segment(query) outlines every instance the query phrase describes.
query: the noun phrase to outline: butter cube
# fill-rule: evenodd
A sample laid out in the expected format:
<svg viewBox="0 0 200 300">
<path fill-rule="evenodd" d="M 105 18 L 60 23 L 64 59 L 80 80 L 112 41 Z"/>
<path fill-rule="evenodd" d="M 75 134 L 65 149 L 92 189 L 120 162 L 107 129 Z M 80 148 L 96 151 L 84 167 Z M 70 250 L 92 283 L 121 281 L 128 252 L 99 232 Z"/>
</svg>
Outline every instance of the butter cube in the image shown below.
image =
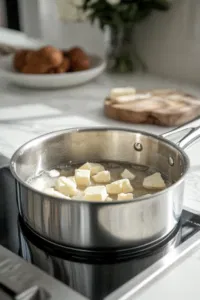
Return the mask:
<svg viewBox="0 0 200 300">
<path fill-rule="evenodd" d="M 108 197 L 107 196 L 106 201 L 112 201 L 114 200 L 110 197 Z"/>
<path fill-rule="evenodd" d="M 121 177 L 124 179 L 134 180 L 136 176 L 127 169 L 126 169 L 121 173 Z"/>
<path fill-rule="evenodd" d="M 144 188 L 149 189 L 162 189 L 166 188 L 166 185 L 164 181 L 159 172 L 157 172 L 153 174 L 144 178 L 143 185 Z"/>
<path fill-rule="evenodd" d="M 78 169 L 76 169 L 75 172 L 75 179 L 78 186 L 89 186 L 91 182 L 90 181 L 90 174 L 91 174 L 90 170 Z"/>
<path fill-rule="evenodd" d="M 119 179 L 118 181 L 116 181 L 106 185 L 107 193 L 110 194 L 118 194 L 122 192 L 122 183 Z"/>
<path fill-rule="evenodd" d="M 46 184 L 42 177 L 40 177 L 36 178 L 32 183 L 31 181 L 31 186 L 36 189 L 40 191 L 44 191 L 45 187 L 46 189 Z"/>
<path fill-rule="evenodd" d="M 111 183 L 111 184 L 106 185 L 107 192 L 110 194 L 117 194 L 124 193 L 128 193 L 133 191 L 133 187 L 131 185 L 129 180 L 127 179 L 122 179 Z"/>
<path fill-rule="evenodd" d="M 106 187 L 104 186 L 93 186 L 86 188 L 84 197 L 84 200 L 93 201 L 105 201 L 108 195 L 107 194 Z"/>
<path fill-rule="evenodd" d="M 91 171 L 91 175 L 95 175 L 100 172 L 105 170 L 104 166 L 100 165 L 102 164 L 96 163 L 90 163 L 88 162 L 86 163 L 79 168 L 79 169 L 84 170 L 89 170 Z"/>
<path fill-rule="evenodd" d="M 78 194 L 74 196 L 70 199 L 75 200 L 84 200 L 84 193 L 80 191 L 77 193 Z"/>
<path fill-rule="evenodd" d="M 68 197 L 61 193 L 57 191 L 53 188 L 47 188 L 44 190 L 44 194 L 45 193 L 51 196 L 56 197 L 70 199 L 70 197 Z"/>
<path fill-rule="evenodd" d="M 133 193 L 129 193 L 125 194 L 126 193 L 122 193 L 118 194 L 118 196 L 117 200 L 132 200 L 133 198 Z"/>
<path fill-rule="evenodd" d="M 48 174 L 50 177 L 54 178 L 55 177 L 59 177 L 60 176 L 60 172 L 54 169 L 53 169 L 49 171 Z"/>
<path fill-rule="evenodd" d="M 67 196 L 72 196 L 76 195 L 78 191 L 77 190 L 77 186 L 75 181 L 73 177 L 67 177 L 61 176 L 56 180 L 55 187 L 57 191 Z"/>
<path fill-rule="evenodd" d="M 110 182 L 111 178 L 110 173 L 109 171 L 102 171 L 98 173 L 92 177 L 95 182 L 98 183 L 106 183 Z"/>
<path fill-rule="evenodd" d="M 131 87 L 117 87 L 119 88 L 115 88 L 111 89 L 110 93 L 109 98 L 112 98 L 110 99 L 120 96 L 122 96 L 134 94 L 136 93 L 136 89 Z"/>
<path fill-rule="evenodd" d="M 130 183 L 129 179 L 123 179 L 121 180 L 122 182 L 122 193 L 128 193 L 133 191 L 134 190 L 131 184 Z"/>
</svg>

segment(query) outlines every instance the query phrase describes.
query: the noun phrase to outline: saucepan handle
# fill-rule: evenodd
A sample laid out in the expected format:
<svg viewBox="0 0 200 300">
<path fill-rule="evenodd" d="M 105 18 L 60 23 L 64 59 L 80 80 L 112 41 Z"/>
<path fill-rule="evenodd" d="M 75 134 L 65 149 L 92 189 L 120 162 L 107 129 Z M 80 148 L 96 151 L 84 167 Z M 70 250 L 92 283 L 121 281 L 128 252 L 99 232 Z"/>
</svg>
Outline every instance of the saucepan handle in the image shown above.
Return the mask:
<svg viewBox="0 0 200 300">
<path fill-rule="evenodd" d="M 161 135 L 161 136 L 174 142 L 181 148 L 184 149 L 188 148 L 198 141 L 196 140 L 200 139 L 200 117 L 197 117 L 197 118 L 187 123 Z"/>
</svg>

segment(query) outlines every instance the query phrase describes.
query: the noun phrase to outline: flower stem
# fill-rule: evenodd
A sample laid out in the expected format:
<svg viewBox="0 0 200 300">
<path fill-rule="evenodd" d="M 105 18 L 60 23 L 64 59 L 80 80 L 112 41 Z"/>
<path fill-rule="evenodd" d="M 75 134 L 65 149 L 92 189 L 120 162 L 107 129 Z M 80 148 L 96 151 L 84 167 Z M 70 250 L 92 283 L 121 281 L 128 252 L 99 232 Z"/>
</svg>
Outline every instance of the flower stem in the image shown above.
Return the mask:
<svg viewBox="0 0 200 300">
<path fill-rule="evenodd" d="M 145 71 L 147 68 L 145 64 L 137 53 L 136 48 L 133 42 L 133 28 L 129 26 L 124 25 L 119 28 L 117 27 L 110 27 L 110 35 L 107 56 L 107 68 L 109 72 L 122 73 L 126 73 L 135 71 L 139 69 Z"/>
</svg>

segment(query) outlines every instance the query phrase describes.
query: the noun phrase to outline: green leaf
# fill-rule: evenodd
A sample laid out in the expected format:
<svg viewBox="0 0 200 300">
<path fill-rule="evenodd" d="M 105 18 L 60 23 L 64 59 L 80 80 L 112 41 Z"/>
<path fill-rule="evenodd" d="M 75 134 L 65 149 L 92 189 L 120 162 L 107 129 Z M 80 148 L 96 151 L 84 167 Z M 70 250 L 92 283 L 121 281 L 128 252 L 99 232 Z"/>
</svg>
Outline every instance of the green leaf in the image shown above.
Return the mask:
<svg viewBox="0 0 200 300">
<path fill-rule="evenodd" d="M 125 1 L 127 0 L 122 1 L 117 5 L 112 6 L 105 0 L 100 0 L 95 3 L 91 4 L 91 0 L 85 0 L 84 3 L 83 8 L 86 12 L 88 8 L 89 9 L 93 10 L 89 17 L 92 24 L 95 20 L 99 20 L 100 28 L 103 30 L 106 26 L 110 26 L 118 28 L 122 26 L 131 26 L 135 23 L 141 21 L 147 17 L 151 14 L 153 10 L 157 10 L 164 11 L 168 10 L 171 6 L 171 2 L 167 0 L 139 0 Z"/>
<path fill-rule="evenodd" d="M 96 18 L 95 14 L 93 12 L 92 14 L 88 16 L 91 22 L 91 24 L 93 24 Z"/>
<path fill-rule="evenodd" d="M 166 11 L 167 10 L 171 7 L 171 3 L 169 1 L 165 0 L 153 0 L 152 3 L 152 8 L 158 10 Z"/>
<path fill-rule="evenodd" d="M 149 16 L 152 12 L 152 8 L 145 8 L 147 9 L 140 10 L 138 11 L 135 17 L 135 21 L 134 19 L 135 22 L 140 22 Z"/>
</svg>

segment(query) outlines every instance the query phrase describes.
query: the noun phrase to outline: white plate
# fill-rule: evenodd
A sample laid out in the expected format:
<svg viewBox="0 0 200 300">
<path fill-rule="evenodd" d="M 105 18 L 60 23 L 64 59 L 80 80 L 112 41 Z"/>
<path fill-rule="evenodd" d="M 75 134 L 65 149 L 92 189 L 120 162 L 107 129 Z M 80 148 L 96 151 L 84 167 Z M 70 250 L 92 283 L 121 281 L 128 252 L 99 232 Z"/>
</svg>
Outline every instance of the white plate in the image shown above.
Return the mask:
<svg viewBox="0 0 200 300">
<path fill-rule="evenodd" d="M 54 74 L 36 75 L 19 73 L 14 70 L 12 65 L 13 55 L 9 55 L 0 59 L 0 76 L 7 79 L 12 82 L 20 86 L 26 87 L 37 88 L 54 88 L 69 87 L 77 85 L 83 84 L 95 78 L 101 74 L 104 70 L 106 66 L 105 61 L 99 57 L 94 55 L 90 55 L 91 63 L 91 67 L 89 70 L 76 72 L 72 73 Z"/>
</svg>

